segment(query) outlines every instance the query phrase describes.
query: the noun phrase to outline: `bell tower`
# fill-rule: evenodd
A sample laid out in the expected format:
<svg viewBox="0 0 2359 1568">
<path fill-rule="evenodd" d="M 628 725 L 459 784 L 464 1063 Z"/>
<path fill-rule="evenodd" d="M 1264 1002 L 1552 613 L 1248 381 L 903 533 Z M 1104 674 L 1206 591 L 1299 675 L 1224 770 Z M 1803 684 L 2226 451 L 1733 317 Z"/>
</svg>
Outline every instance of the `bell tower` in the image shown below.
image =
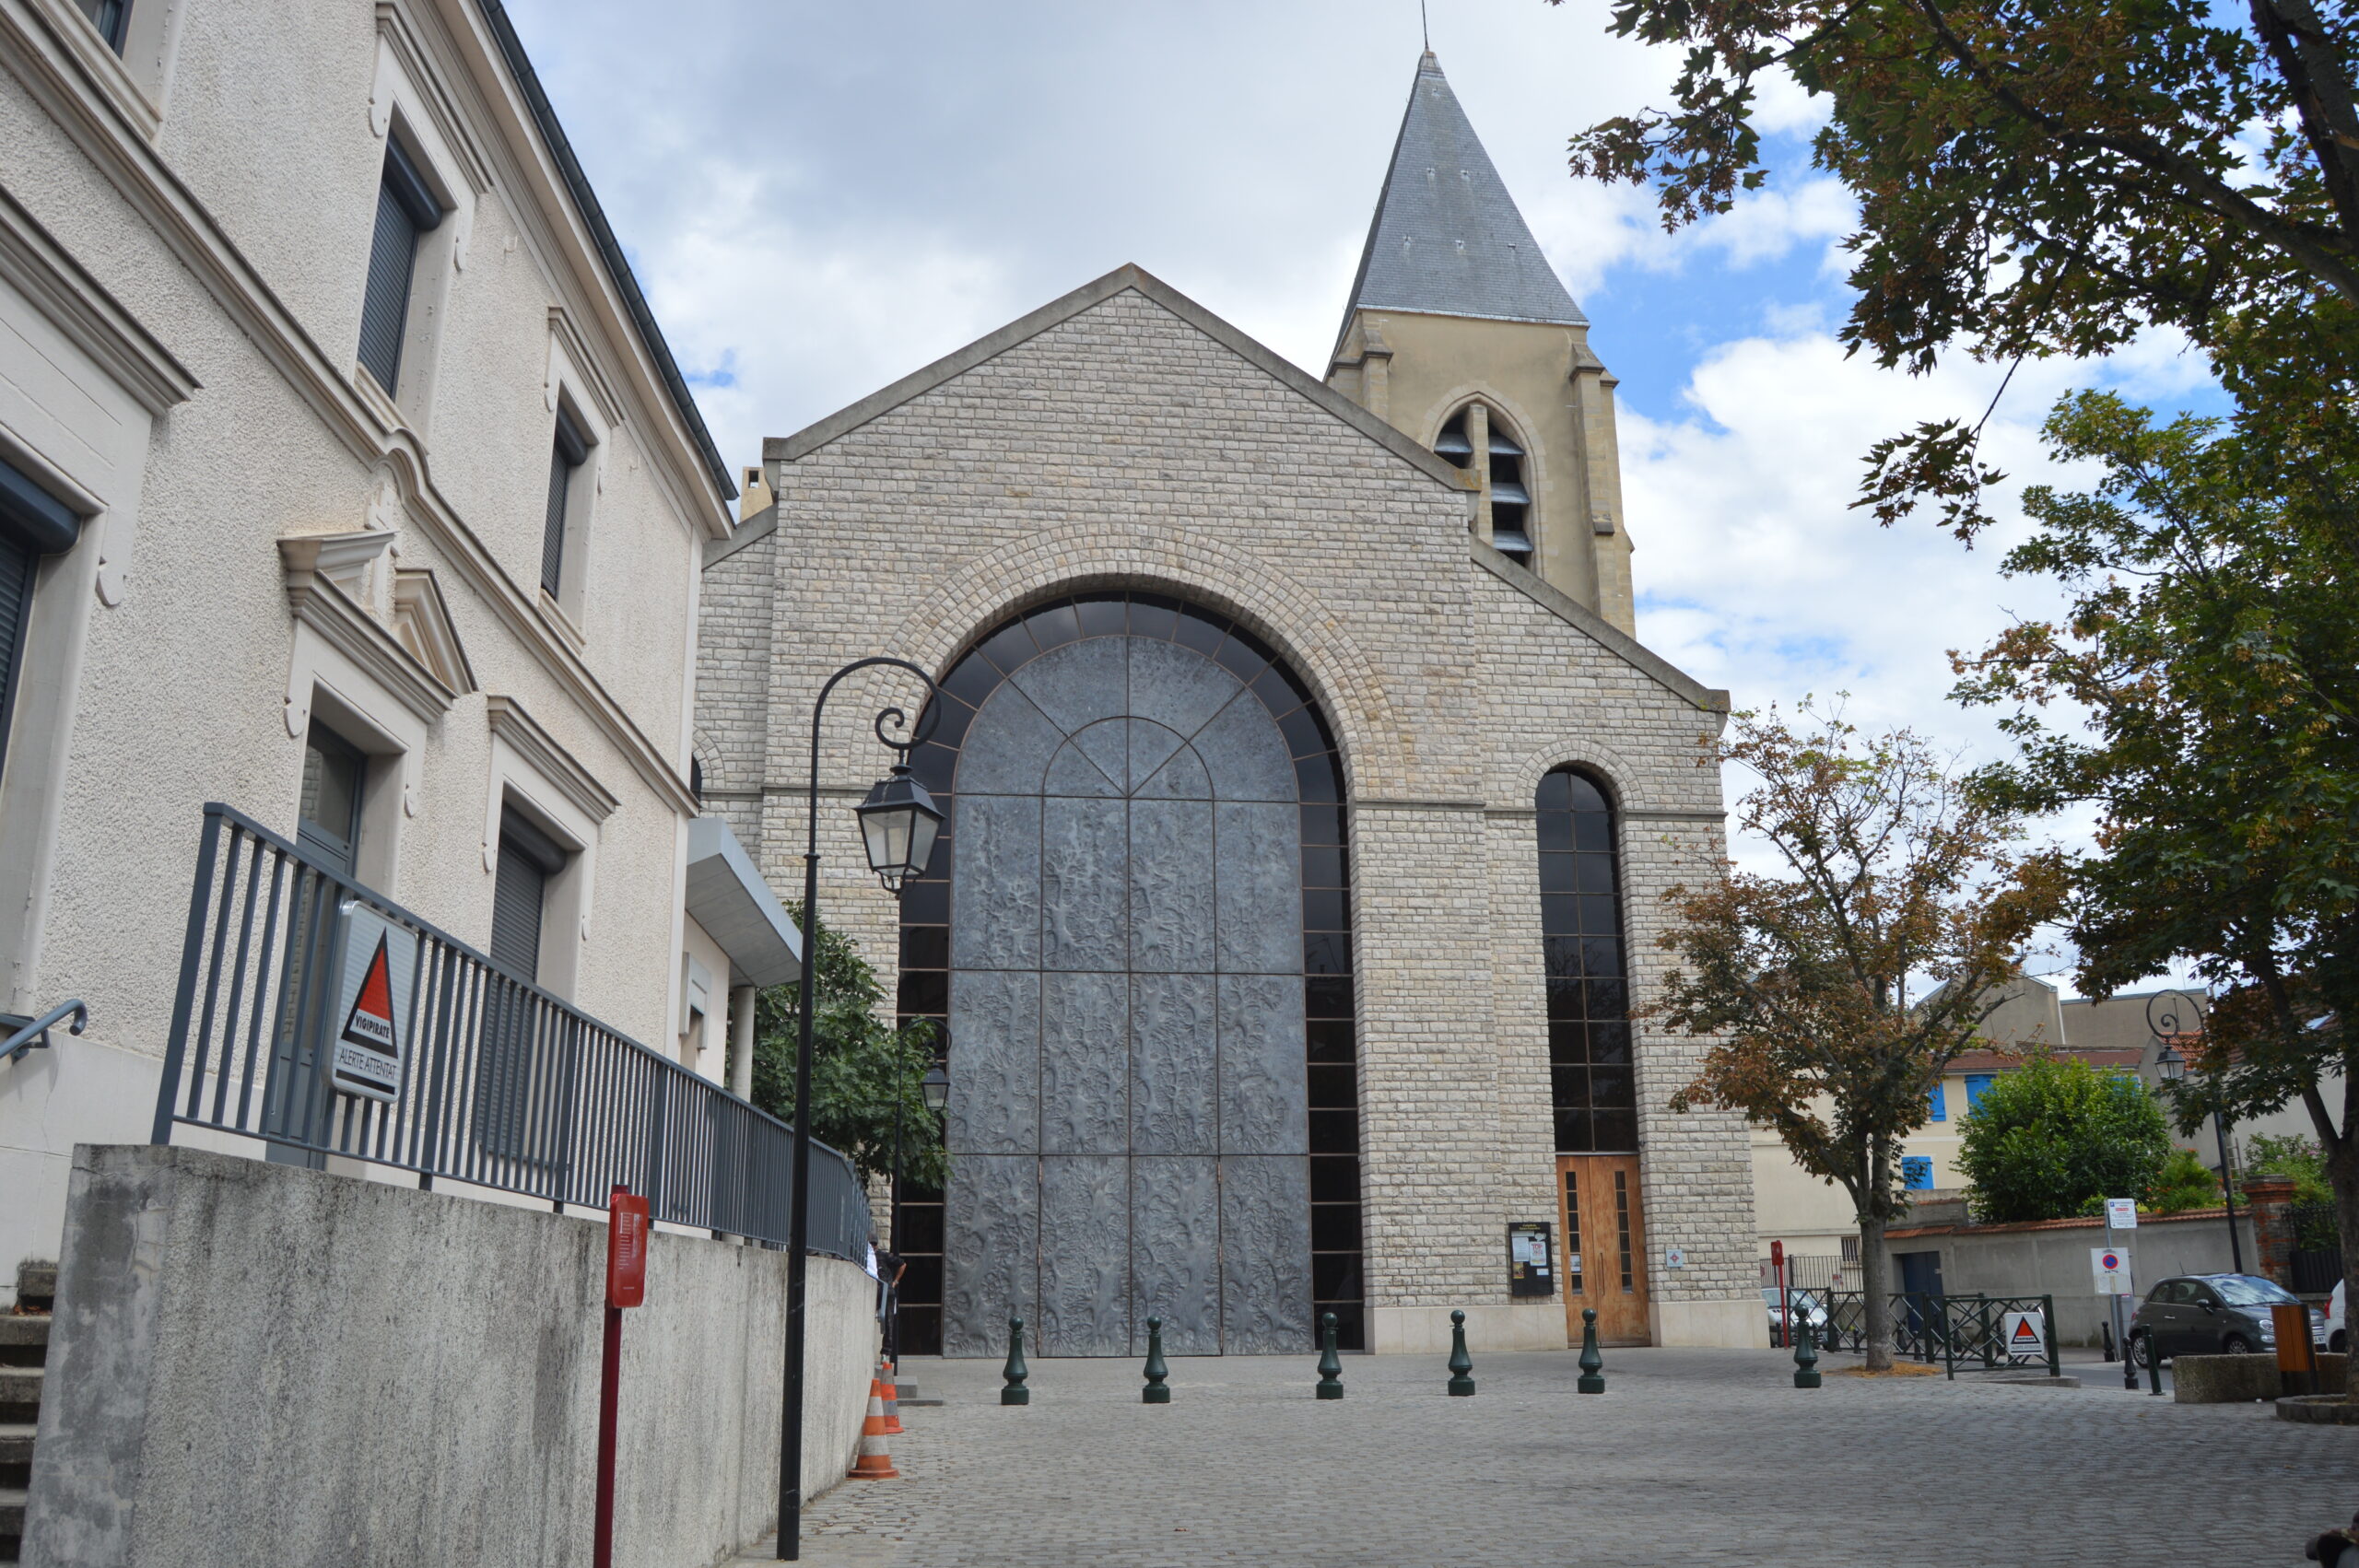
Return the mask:
<svg viewBox="0 0 2359 1568">
<path fill-rule="evenodd" d="M 1635 634 L 1628 536 L 1623 524 L 1612 376 L 1588 345 L 1589 322 L 1552 268 L 1469 123 L 1431 51 L 1423 54 L 1328 374 L 1328 384 L 1471 474 L 1478 495 L 1476 536 L 1624 631 Z"/>
</svg>

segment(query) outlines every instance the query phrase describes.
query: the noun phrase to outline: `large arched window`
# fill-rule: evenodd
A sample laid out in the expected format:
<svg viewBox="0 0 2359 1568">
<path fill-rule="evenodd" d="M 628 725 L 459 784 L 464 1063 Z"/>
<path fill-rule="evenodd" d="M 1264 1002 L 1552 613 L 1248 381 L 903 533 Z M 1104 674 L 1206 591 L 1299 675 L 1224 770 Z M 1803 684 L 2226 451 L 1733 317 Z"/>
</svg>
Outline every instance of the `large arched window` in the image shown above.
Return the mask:
<svg viewBox="0 0 2359 1568">
<path fill-rule="evenodd" d="M 1527 567 L 1531 565 L 1535 533 L 1532 504 L 1525 472 L 1526 450 L 1496 410 L 1478 401 L 1461 408 L 1446 421 L 1434 447 L 1437 453 L 1459 467 L 1474 471 L 1483 483 L 1483 503 L 1488 508 L 1494 546 Z M 1478 447 L 1484 457 L 1476 462 Z"/>
<path fill-rule="evenodd" d="M 1637 1147 L 1635 1082 L 1621 918 L 1617 845 L 1614 809 L 1597 781 L 1568 767 L 1547 773 L 1537 790 L 1538 840 L 1555 1145 L 1560 1153 L 1634 1153 Z"/>
<path fill-rule="evenodd" d="M 942 721 L 911 766 L 950 813 L 925 878 L 910 882 L 901 900 L 899 1012 L 942 1025 L 950 1082 L 948 1191 L 902 1191 L 895 1248 L 910 1261 L 900 1294 L 901 1350 L 1003 1354 L 1005 1318 L 1022 1315 L 1039 1354 L 1138 1354 L 1155 1314 L 1168 1353 L 1297 1352 L 1310 1345 L 1319 1314 L 1334 1311 L 1345 1346 L 1363 1343 L 1356 1091 L 1343 778 L 1332 738 L 1311 695 L 1272 649 L 1224 616 L 1144 592 L 1059 599 L 992 628 L 945 675 Z"/>
</svg>

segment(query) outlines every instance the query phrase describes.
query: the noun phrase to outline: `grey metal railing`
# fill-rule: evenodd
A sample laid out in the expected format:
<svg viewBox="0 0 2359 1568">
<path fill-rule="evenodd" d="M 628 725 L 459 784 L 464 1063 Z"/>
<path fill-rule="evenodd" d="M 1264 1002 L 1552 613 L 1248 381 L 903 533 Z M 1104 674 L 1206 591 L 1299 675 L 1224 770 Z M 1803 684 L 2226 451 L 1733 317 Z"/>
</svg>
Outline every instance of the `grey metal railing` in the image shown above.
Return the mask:
<svg viewBox="0 0 2359 1568">
<path fill-rule="evenodd" d="M 0 1044 L 0 1061 L 14 1062 L 31 1049 L 50 1047 L 50 1030 L 71 1016 L 69 1034 L 81 1036 L 88 1023 L 88 1009 L 82 1000 L 76 999 L 58 1005 L 36 1018 L 29 1019 L 0 1017 L 0 1025 L 11 1026 L 11 1032 Z"/>
<path fill-rule="evenodd" d="M 604 1209 L 616 1183 L 648 1198 L 654 1219 L 780 1245 L 789 1235 L 792 1128 L 558 999 L 497 968 L 483 953 L 334 870 L 232 808 L 207 803 L 152 1138 L 166 1144 L 176 1122 L 236 1133 L 309 1153 L 347 1156 L 415 1172 L 564 1203 Z M 851 1162 L 821 1145 L 812 1164 L 811 1249 L 862 1258 L 871 1217 Z"/>
<path fill-rule="evenodd" d="M 1960 1371 L 2001 1371 L 2042 1366 L 2052 1376 L 2060 1371 L 2052 1296 L 1994 1297 L 1986 1295 L 1893 1293 L 1888 1297 L 1894 1354 L 1943 1367 L 1951 1379 Z M 1818 1333 L 1821 1349 L 1865 1352 L 1867 1294 L 1855 1293 L 1829 1293 L 1823 1298 L 1829 1321 Z M 2009 1314 L 2037 1316 L 2036 1351 L 2010 1346 L 2007 1332 Z"/>
</svg>

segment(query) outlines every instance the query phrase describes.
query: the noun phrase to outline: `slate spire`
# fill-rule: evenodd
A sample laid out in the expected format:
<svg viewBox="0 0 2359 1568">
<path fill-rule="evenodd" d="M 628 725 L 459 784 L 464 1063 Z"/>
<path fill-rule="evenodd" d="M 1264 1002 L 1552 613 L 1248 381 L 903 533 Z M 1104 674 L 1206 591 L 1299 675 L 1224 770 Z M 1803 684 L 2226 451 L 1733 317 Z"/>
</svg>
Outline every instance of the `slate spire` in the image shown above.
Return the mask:
<svg viewBox="0 0 2359 1568">
<path fill-rule="evenodd" d="M 1430 49 L 1423 54 L 1346 313 L 1371 309 L 1580 325 L 1587 322 L 1537 243 L 1473 130 Z"/>
</svg>

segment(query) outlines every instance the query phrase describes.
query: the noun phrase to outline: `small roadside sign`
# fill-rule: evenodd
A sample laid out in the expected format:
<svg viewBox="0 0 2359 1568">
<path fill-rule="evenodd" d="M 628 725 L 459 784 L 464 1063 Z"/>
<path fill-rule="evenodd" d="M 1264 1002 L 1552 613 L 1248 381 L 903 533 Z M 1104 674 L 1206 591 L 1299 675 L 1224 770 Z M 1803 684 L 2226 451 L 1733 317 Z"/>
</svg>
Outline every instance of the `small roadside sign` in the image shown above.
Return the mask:
<svg viewBox="0 0 2359 1568">
<path fill-rule="evenodd" d="M 1665 1268 L 1673 1270 L 1684 1269 L 1685 1258 L 1684 1248 L 1675 1246 L 1665 1248 Z"/>
<path fill-rule="evenodd" d="M 2107 1247 L 2091 1248 L 2091 1260 L 2095 1293 L 2102 1295 L 2128 1294 L 2131 1290 L 2128 1257 L 2121 1249 Z"/>
<path fill-rule="evenodd" d="M 338 1092 L 390 1102 L 398 1096 L 407 1051 L 411 994 L 417 964 L 417 934 L 353 900 L 342 906 L 345 934 L 335 1033 L 329 1055 L 329 1083 Z"/>
<path fill-rule="evenodd" d="M 2046 1359 L 2045 1326 L 2042 1315 L 2036 1312 L 2009 1311 L 2002 1315 L 2002 1331 L 2008 1359 L 2025 1358 Z"/>
<path fill-rule="evenodd" d="M 2136 1201 L 2132 1199 L 2107 1199 L 2106 1203 L 2107 1229 L 2135 1229 L 2138 1223 Z"/>
</svg>

